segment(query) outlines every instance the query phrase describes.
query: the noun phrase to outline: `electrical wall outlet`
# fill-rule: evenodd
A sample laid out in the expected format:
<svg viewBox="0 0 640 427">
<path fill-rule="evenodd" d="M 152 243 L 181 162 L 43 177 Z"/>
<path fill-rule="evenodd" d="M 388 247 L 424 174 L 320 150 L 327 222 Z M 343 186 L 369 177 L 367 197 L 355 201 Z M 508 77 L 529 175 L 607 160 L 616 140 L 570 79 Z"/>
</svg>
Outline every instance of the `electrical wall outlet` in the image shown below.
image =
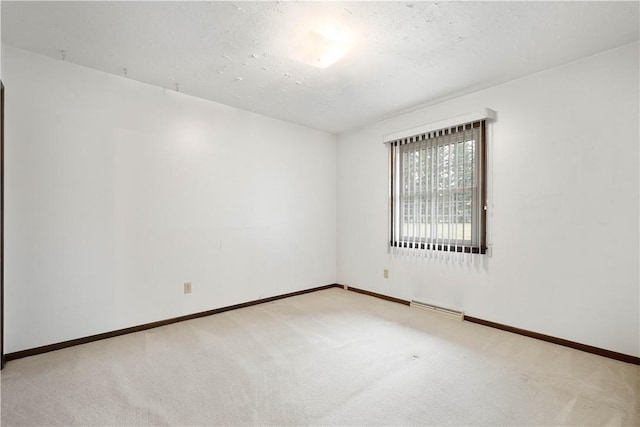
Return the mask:
<svg viewBox="0 0 640 427">
<path fill-rule="evenodd" d="M 192 291 L 192 283 L 190 282 L 185 282 L 184 285 L 184 294 L 190 294 Z"/>
<path fill-rule="evenodd" d="M 388 269 L 384 269 L 383 274 L 384 274 L 384 278 L 389 278 L 389 271 Z"/>
</svg>

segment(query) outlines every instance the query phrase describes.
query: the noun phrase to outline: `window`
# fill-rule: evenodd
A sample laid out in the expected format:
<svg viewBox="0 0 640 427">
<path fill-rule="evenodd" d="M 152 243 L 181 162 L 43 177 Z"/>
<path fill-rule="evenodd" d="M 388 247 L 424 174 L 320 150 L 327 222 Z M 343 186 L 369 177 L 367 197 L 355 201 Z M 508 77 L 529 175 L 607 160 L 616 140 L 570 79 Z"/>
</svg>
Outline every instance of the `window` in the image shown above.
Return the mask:
<svg viewBox="0 0 640 427">
<path fill-rule="evenodd" d="M 486 253 L 486 167 L 485 120 L 469 123 L 390 141 L 390 210 L 390 243 L 391 247 L 472 253 Z"/>
</svg>

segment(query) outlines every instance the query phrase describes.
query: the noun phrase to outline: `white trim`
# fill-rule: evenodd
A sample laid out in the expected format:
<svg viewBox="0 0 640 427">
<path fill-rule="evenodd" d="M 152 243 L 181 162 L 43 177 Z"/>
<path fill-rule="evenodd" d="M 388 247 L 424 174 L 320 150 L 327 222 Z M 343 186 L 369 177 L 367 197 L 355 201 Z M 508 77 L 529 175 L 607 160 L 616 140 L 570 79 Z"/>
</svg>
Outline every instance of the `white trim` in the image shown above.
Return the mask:
<svg viewBox="0 0 640 427">
<path fill-rule="evenodd" d="M 484 119 L 491 120 L 495 120 L 498 114 L 493 110 L 486 108 L 479 111 L 458 116 L 453 117 L 425 125 L 404 130 L 385 135 L 383 138 L 385 144 L 391 141 L 403 138 L 417 135 L 454 126 L 473 122 Z"/>
</svg>

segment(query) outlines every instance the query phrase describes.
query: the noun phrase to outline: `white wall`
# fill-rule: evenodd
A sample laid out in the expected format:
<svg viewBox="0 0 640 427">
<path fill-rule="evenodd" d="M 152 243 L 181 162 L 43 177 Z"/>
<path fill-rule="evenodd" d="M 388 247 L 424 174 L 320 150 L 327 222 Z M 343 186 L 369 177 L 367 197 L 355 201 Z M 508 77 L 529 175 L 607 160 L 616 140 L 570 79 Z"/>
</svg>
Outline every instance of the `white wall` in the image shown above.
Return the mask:
<svg viewBox="0 0 640 427">
<path fill-rule="evenodd" d="M 5 320 L 6 353 L 327 284 L 335 283 L 336 175 L 336 136 L 317 131 L 4 46 L 2 54 L 6 89 L 6 243 Z M 185 281 L 193 282 L 193 294 L 184 296 L 182 288 Z"/>
<path fill-rule="evenodd" d="M 464 310 L 468 315 L 640 357 L 639 264 L 639 124 L 638 43 L 553 69 L 345 133 L 338 136 L 338 282 L 402 298 L 418 300 Z M 466 263 L 454 262 L 451 255 L 421 260 L 387 255 L 387 152 L 382 143 L 384 135 L 484 108 L 496 109 L 499 119 L 489 127 L 490 163 L 490 237 L 494 255 Z M 383 279 L 383 268 L 390 269 L 390 279 Z"/>
</svg>

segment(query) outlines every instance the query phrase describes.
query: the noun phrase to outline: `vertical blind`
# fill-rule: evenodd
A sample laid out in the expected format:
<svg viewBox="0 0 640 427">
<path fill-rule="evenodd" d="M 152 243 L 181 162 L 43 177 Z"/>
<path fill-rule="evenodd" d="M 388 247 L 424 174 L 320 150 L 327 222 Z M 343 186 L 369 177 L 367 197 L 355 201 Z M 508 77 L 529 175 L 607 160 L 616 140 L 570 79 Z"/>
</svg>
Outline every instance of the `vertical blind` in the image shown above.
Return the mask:
<svg viewBox="0 0 640 427">
<path fill-rule="evenodd" d="M 486 177 L 485 119 L 389 141 L 390 157 L 390 246 L 397 248 L 474 253 L 486 253 Z"/>
</svg>

